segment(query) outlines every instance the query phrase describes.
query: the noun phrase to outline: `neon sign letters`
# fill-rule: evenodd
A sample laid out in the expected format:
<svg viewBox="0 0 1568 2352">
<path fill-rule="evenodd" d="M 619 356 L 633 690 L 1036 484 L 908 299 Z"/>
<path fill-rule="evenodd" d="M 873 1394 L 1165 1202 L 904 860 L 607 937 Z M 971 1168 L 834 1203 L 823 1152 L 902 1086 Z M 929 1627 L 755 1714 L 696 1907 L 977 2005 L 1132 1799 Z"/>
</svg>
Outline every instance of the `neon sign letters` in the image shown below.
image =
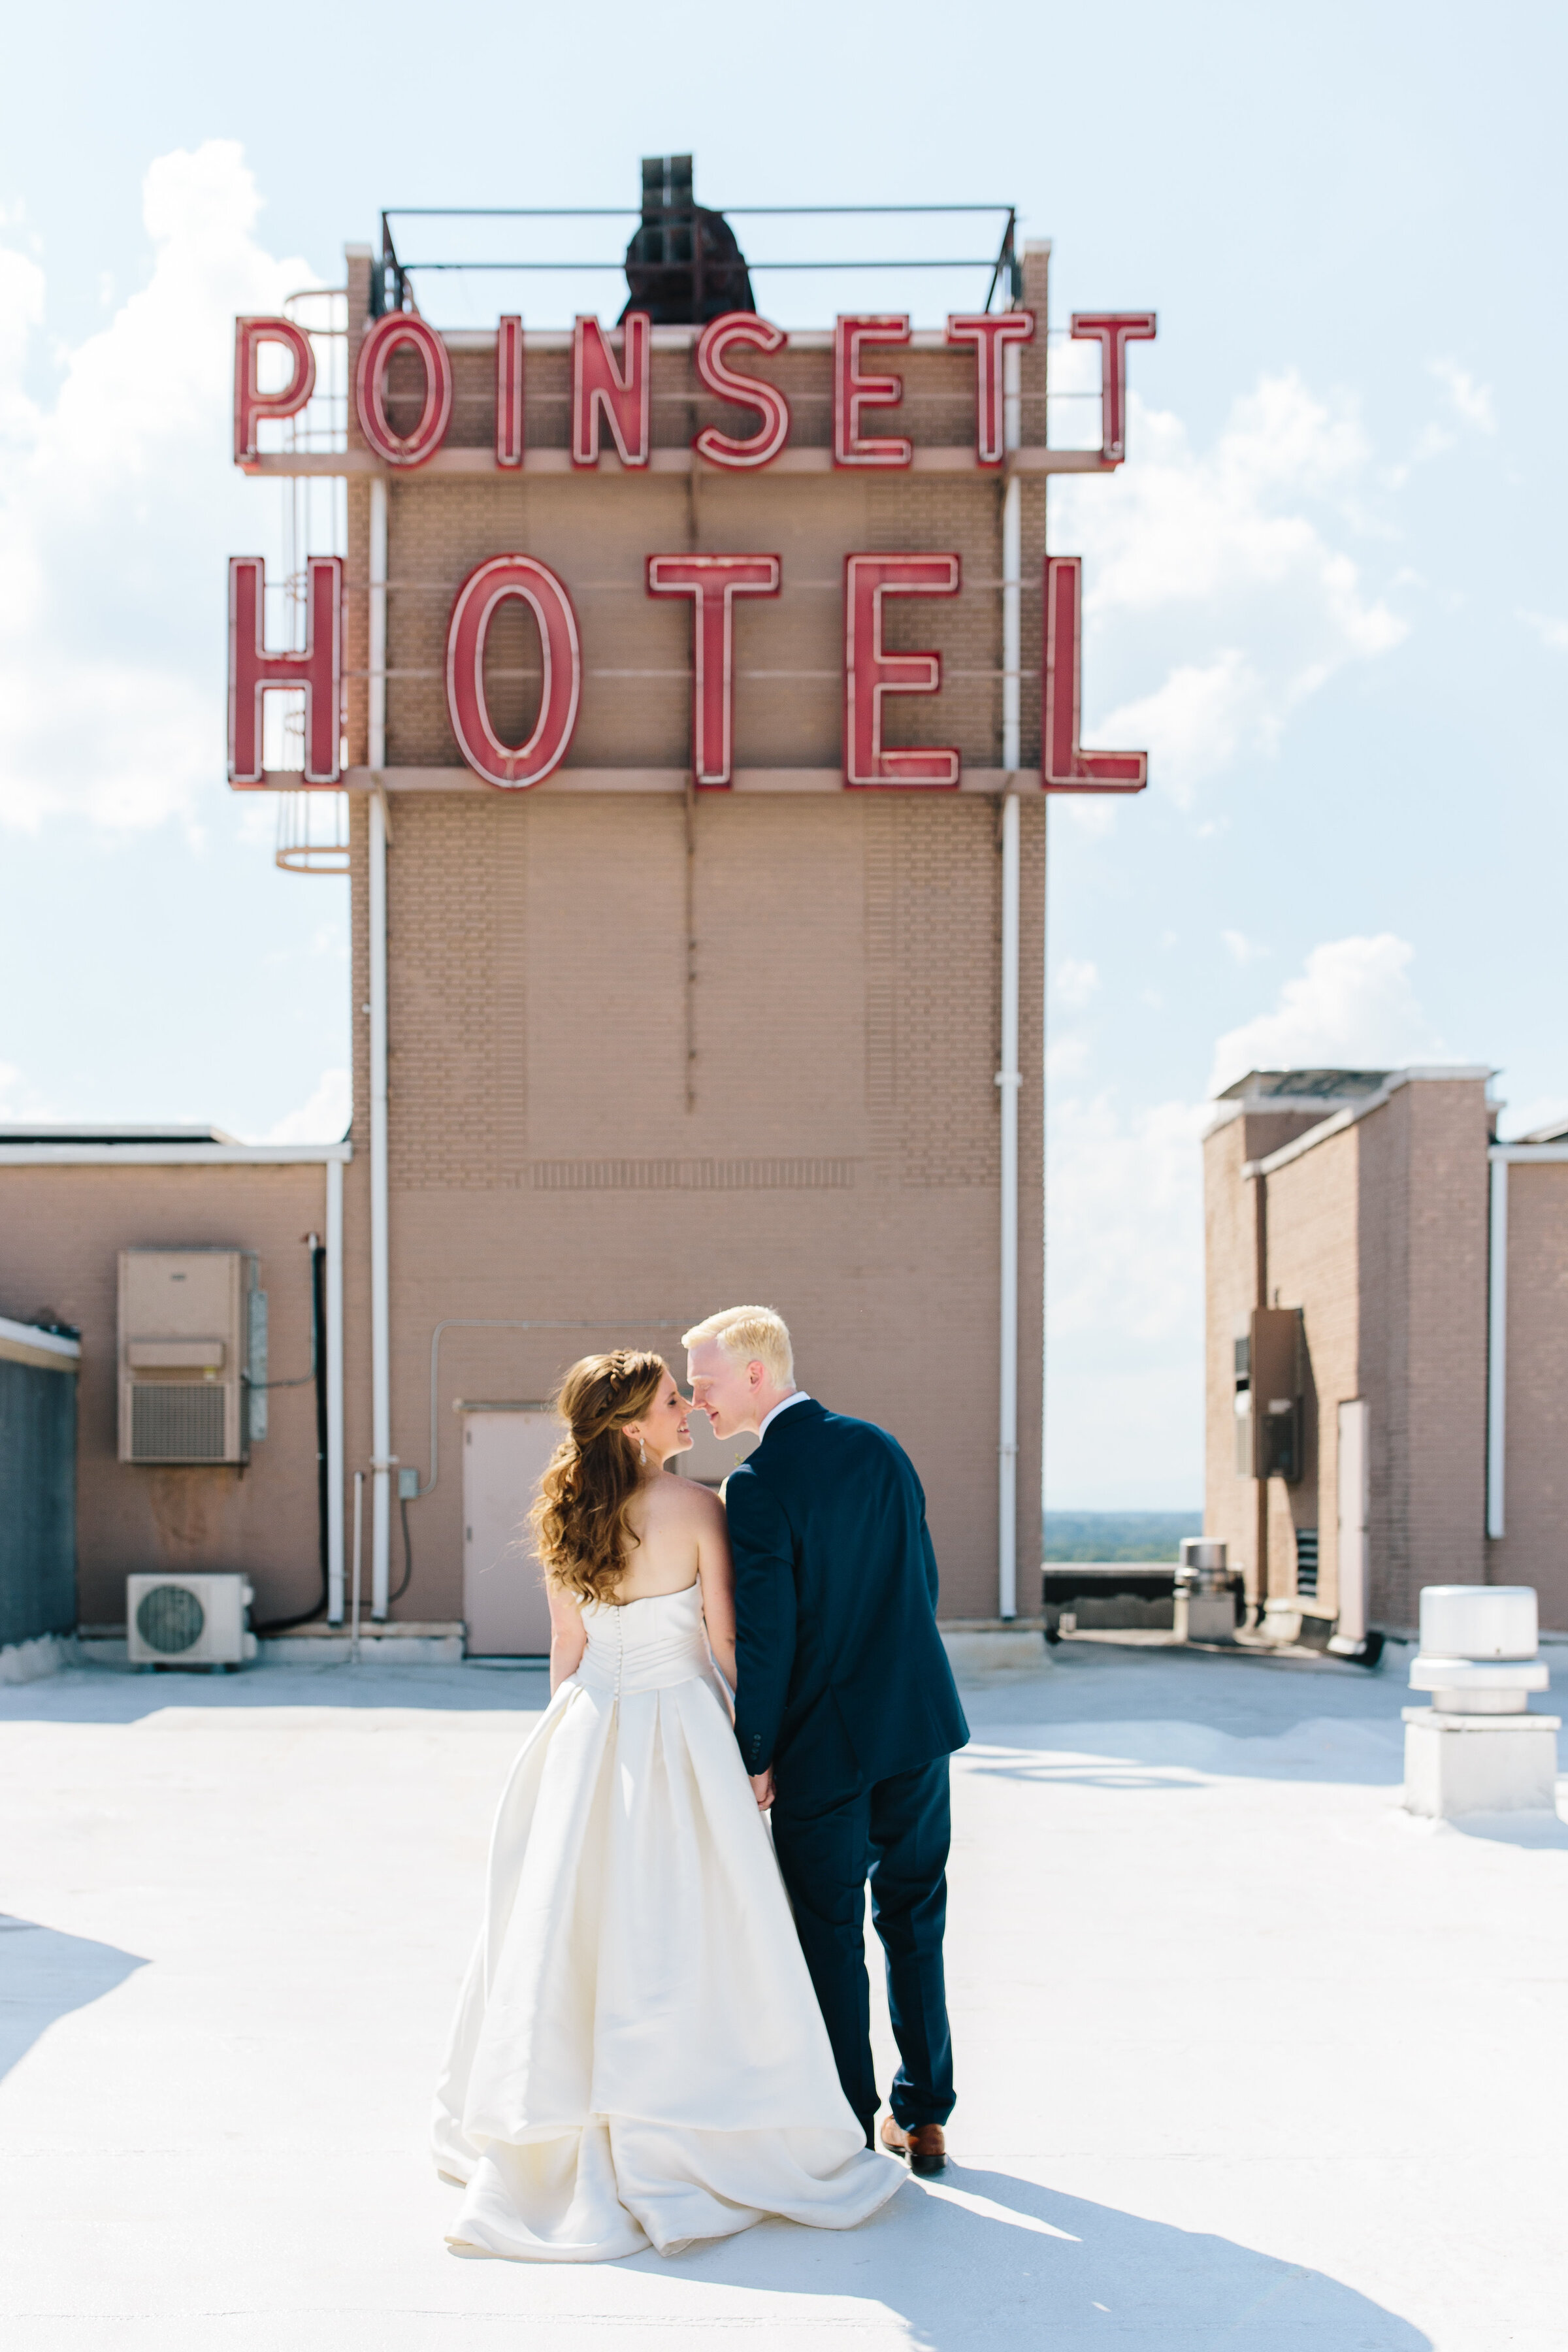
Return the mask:
<svg viewBox="0 0 1568 2352">
<path fill-rule="evenodd" d="M 511 791 L 541 783 L 565 760 L 582 705 L 584 673 L 579 627 L 567 583 L 536 556 L 509 550 L 480 562 L 458 588 L 447 623 L 444 672 L 448 722 L 464 761 L 487 785 Z M 958 749 L 884 744 L 885 698 L 940 691 L 940 655 L 885 648 L 882 625 L 888 598 L 957 596 L 962 586 L 955 551 L 850 552 L 844 558 L 842 778 L 847 789 L 956 790 L 962 779 Z M 265 573 L 261 557 L 231 561 L 229 604 L 229 781 L 237 789 L 264 788 L 261 712 L 267 691 L 304 691 L 306 761 L 289 785 L 339 787 L 342 713 L 342 561 L 310 559 L 304 651 L 268 653 L 264 640 Z M 778 596 L 784 567 L 778 552 L 649 552 L 645 584 L 650 597 L 686 599 L 691 613 L 690 773 L 698 789 L 726 790 L 734 784 L 735 600 Z M 455 403 L 451 357 L 443 337 L 415 312 L 390 312 L 369 326 L 357 354 L 352 401 L 363 443 L 383 465 L 406 474 L 427 465 L 446 442 Z M 569 466 L 577 472 L 597 469 L 608 447 L 623 469 L 647 470 L 652 456 L 652 327 L 647 312 L 632 311 L 608 334 L 595 318 L 579 316 L 571 337 Z M 1081 562 L 1050 554 L 1044 559 L 1041 786 L 1046 792 L 1138 792 L 1147 783 L 1146 753 L 1085 750 L 1080 743 Z M 755 420 L 749 436 L 704 425 L 690 442 L 697 460 L 718 470 L 754 472 L 773 465 L 789 446 L 794 418 L 784 388 L 730 363 L 740 352 L 774 357 L 789 347 L 785 331 L 752 313 L 733 312 L 709 322 L 696 339 L 692 362 L 703 389 Z M 904 382 L 879 362 L 911 343 L 907 314 L 853 314 L 838 318 L 832 335 L 831 466 L 840 471 L 898 472 L 914 462 L 913 436 L 868 428 L 867 415 L 900 410 Z M 316 388 L 310 337 L 284 317 L 244 317 L 236 321 L 233 430 L 236 464 L 258 466 L 260 426 L 302 412 Z M 973 352 L 975 467 L 1000 472 L 1017 443 L 1016 354 L 1037 335 L 1033 312 L 952 314 L 943 341 L 955 355 Z M 483 671 L 491 622 L 508 599 L 523 604 L 538 630 L 542 686 L 537 716 L 526 742 L 509 746 L 491 721 Z M 1155 335 L 1153 313 L 1075 313 L 1069 333 L 1101 349 L 1101 449 L 1088 462 L 1112 468 L 1126 457 L 1127 345 Z M 493 466 L 505 472 L 525 467 L 525 339 L 520 316 L 500 319 L 495 352 Z M 424 386 L 412 430 L 395 430 L 388 410 L 388 371 L 400 352 L 416 355 Z M 284 352 L 287 381 L 263 392 L 259 359 L 268 344 Z"/>
</svg>

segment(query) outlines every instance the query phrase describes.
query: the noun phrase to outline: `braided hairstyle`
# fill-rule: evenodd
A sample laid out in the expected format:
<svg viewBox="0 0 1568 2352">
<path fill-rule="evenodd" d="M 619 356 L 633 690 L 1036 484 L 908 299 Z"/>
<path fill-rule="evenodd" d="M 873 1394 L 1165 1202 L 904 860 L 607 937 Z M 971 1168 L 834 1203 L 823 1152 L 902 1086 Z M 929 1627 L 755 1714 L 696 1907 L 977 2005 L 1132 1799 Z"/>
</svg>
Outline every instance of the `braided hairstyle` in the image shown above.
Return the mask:
<svg viewBox="0 0 1568 2352">
<path fill-rule="evenodd" d="M 568 1430 L 546 1467 L 530 1518 L 547 1582 L 582 1601 L 608 1600 L 627 1565 L 627 1550 L 639 1541 L 628 1521 L 628 1509 L 645 1475 L 620 1432 L 648 1411 L 669 1372 L 661 1356 L 647 1351 L 624 1349 L 585 1357 L 567 1370 L 553 1405 Z"/>
</svg>

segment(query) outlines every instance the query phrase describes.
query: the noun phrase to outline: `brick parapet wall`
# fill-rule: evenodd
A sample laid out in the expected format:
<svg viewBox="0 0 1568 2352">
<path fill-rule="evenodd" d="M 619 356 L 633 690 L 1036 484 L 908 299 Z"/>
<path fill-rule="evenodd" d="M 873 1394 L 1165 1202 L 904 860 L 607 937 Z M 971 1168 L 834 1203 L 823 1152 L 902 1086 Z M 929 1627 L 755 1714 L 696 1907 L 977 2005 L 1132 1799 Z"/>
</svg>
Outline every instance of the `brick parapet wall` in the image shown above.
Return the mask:
<svg viewBox="0 0 1568 2352">
<path fill-rule="evenodd" d="M 1274 1480 L 1269 1496 L 1269 1594 L 1293 1594 L 1296 1530 L 1316 1525 L 1320 1547 L 1320 1599 L 1337 1602 L 1337 1404 L 1358 1396 L 1369 1405 L 1371 1609 L 1374 1621 L 1401 1627 L 1415 1622 L 1421 1585 L 1482 1579 L 1485 1440 L 1487 1117 L 1481 1079 L 1409 1081 L 1352 1125 L 1267 1175 L 1268 1303 L 1303 1309 L 1309 1374 L 1304 1478 L 1294 1488 Z M 1223 1129 L 1208 1143 L 1210 1513 L 1244 1527 L 1255 1489 L 1238 1477 L 1227 1492 L 1223 1470 L 1226 1348 L 1244 1318 L 1252 1221 L 1241 1156 L 1250 1146 L 1277 1150 L 1284 1138 L 1228 1140 L 1244 1121 Z"/>
<path fill-rule="evenodd" d="M 1530 1582 L 1539 1592 L 1542 1624 L 1558 1632 L 1568 1631 L 1568 1163 L 1514 1163 L 1508 1170 L 1509 1212 L 1507 1366 L 1504 1537 L 1486 1544 L 1486 1578 L 1491 1583 Z"/>
<path fill-rule="evenodd" d="M 79 1616 L 85 1624 L 124 1622 L 126 1574 L 136 1570 L 243 1570 L 256 1581 L 258 1622 L 310 1608 L 320 1592 L 315 1399 L 310 1381 L 311 1307 L 308 1233 L 325 1229 L 325 1176 L 320 1163 L 263 1166 L 9 1166 L 0 1169 L 0 1313 L 25 1321 L 45 1313 L 79 1328 L 82 1344 L 78 1423 Z M 268 1400 L 269 1435 L 253 1444 L 247 1466 L 142 1465 L 118 1461 L 118 1253 L 124 1248 L 232 1247 L 258 1253 L 258 1282 L 268 1294 L 268 1374 L 275 1381 L 306 1376 L 306 1384 L 274 1390 Z"/>
<path fill-rule="evenodd" d="M 1269 1591 L 1272 1598 L 1296 1596 L 1297 1530 L 1314 1529 L 1320 1545 L 1316 1601 L 1324 1614 L 1338 1613 L 1338 1405 L 1360 1396 L 1360 1332 L 1359 1160 L 1363 1129 L 1352 1125 L 1268 1177 L 1269 1303 L 1302 1307 L 1305 1353 L 1301 1480 L 1269 1482 Z"/>
</svg>

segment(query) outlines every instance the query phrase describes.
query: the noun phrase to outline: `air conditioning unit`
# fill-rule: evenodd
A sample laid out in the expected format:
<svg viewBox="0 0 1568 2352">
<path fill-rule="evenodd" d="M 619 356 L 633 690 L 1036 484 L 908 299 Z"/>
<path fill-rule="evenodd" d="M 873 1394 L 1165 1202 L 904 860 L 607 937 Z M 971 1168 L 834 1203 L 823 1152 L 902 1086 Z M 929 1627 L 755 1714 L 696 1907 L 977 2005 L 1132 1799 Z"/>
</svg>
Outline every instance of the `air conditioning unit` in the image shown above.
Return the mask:
<svg viewBox="0 0 1568 2352">
<path fill-rule="evenodd" d="M 248 1454 L 244 1375 L 249 1365 L 248 1318 L 256 1267 L 255 1255 L 236 1248 L 134 1248 L 121 1252 L 119 1261 L 119 1459 L 132 1464 L 241 1464 Z"/>
<path fill-rule="evenodd" d="M 258 1653 L 257 1637 L 247 1628 L 247 1616 L 255 1591 L 247 1575 L 237 1572 L 191 1572 L 172 1574 L 135 1573 L 127 1579 L 127 1624 L 129 1661 L 135 1665 L 229 1666 L 254 1660 Z"/>
</svg>

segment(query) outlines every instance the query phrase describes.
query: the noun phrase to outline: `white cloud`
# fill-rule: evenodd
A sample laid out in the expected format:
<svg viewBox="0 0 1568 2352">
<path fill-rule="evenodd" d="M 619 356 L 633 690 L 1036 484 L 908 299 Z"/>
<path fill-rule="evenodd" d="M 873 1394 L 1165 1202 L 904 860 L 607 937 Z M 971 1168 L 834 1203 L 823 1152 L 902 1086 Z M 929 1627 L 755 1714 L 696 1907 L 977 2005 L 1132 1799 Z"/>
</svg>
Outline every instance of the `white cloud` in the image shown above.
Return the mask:
<svg viewBox="0 0 1568 2352">
<path fill-rule="evenodd" d="M 274 260 L 253 236 L 260 201 L 237 142 L 217 140 L 155 160 L 143 181 L 143 220 L 155 252 L 149 281 L 122 303 L 105 328 L 68 352 L 53 402 L 35 404 L 22 390 L 30 341 L 44 321 L 45 280 L 34 263 L 15 250 L 0 250 L 0 822 L 33 827 L 56 811 L 77 809 L 111 825 L 143 826 L 183 814 L 223 774 L 223 580 L 226 553 L 262 536 L 255 492 L 234 475 L 227 445 L 234 314 L 273 310 L 314 276 L 301 260 Z"/>
<path fill-rule="evenodd" d="M 1552 650 L 1568 652 L 1568 622 L 1520 607 L 1518 615 L 1539 637 L 1543 644 Z"/>
<path fill-rule="evenodd" d="M 1045 1075 L 1047 1085 L 1058 1085 L 1079 1076 L 1088 1064 L 1089 1051 L 1087 1041 L 1076 1034 L 1055 1040 L 1047 1046 L 1045 1056 Z"/>
<path fill-rule="evenodd" d="M 1349 663 L 1379 657 L 1402 640 L 1406 625 L 1363 583 L 1356 561 L 1341 544 L 1372 471 L 1372 454 L 1352 407 L 1319 397 L 1293 373 L 1266 379 L 1237 404 L 1211 448 L 1195 452 L 1179 418 L 1131 400 L 1129 464 L 1111 480 L 1067 477 L 1058 489 L 1064 520 L 1058 542 L 1086 556 L 1086 744 L 1150 749 L 1152 784 L 1188 805 L 1197 782 L 1248 755 L 1270 755 L 1296 708 Z"/>
<path fill-rule="evenodd" d="M 1432 360 L 1428 364 L 1428 373 L 1446 386 L 1455 409 L 1465 423 L 1488 435 L 1494 435 L 1498 429 L 1493 394 L 1489 386 L 1479 383 L 1449 356 Z"/>
<path fill-rule="evenodd" d="M 45 286 L 44 274 L 35 262 L 16 251 L 0 248 L 0 447 L 28 446 L 37 429 L 37 411 L 35 403 L 26 394 L 21 381 L 31 337 L 43 321 Z"/>
<path fill-rule="evenodd" d="M 1303 971 L 1283 984 L 1276 1007 L 1224 1034 L 1216 1043 L 1209 1086 L 1211 1097 L 1251 1069 L 1321 1066 L 1386 1067 L 1446 1058 L 1447 1048 L 1420 1007 L 1407 972 L 1415 952 L 1410 943 L 1388 933 L 1322 943 L 1309 953 Z"/>
<path fill-rule="evenodd" d="M 352 1113 L 351 1073 L 344 1066 L 324 1069 L 309 1100 L 277 1122 L 259 1140 L 278 1144 L 300 1144 L 336 1141 L 344 1137 Z"/>
<path fill-rule="evenodd" d="M 1100 986 L 1100 977 L 1097 967 L 1092 961 L 1066 959 L 1058 965 L 1055 982 L 1056 992 L 1062 1003 L 1079 1010 L 1089 1003 Z"/>
<path fill-rule="evenodd" d="M 1269 951 L 1266 946 L 1251 940 L 1242 932 L 1233 929 L 1225 929 L 1221 935 L 1223 942 L 1236 961 L 1243 966 L 1261 957 L 1267 956 Z"/>
<path fill-rule="evenodd" d="M 1202 1326 L 1201 1138 L 1207 1107 L 1170 1100 L 1141 1111 L 1125 1126 L 1110 1094 L 1060 1100 L 1053 1108 L 1047 1190 L 1049 1227 L 1048 1339 L 1183 1343 Z"/>
<path fill-rule="evenodd" d="M 53 1119 L 62 1116 L 56 1105 L 38 1090 L 16 1065 L 0 1062 L 0 1122 L 14 1124 L 28 1119 Z"/>
<path fill-rule="evenodd" d="M 1533 1097 L 1523 1103 L 1507 1118 L 1508 1139 L 1512 1139 L 1551 1127 L 1554 1128 L 1568 1121 L 1568 1097 L 1559 1093 Z"/>
<path fill-rule="evenodd" d="M 1281 731 L 1279 717 L 1269 709 L 1266 686 L 1238 648 L 1226 648 L 1207 667 L 1179 666 L 1153 693 L 1118 708 L 1106 718 L 1099 732 L 1108 749 L 1149 747 L 1161 770 L 1157 781 L 1182 809 L 1192 806 L 1195 781 L 1226 764 L 1248 744 L 1272 752 Z"/>
</svg>

